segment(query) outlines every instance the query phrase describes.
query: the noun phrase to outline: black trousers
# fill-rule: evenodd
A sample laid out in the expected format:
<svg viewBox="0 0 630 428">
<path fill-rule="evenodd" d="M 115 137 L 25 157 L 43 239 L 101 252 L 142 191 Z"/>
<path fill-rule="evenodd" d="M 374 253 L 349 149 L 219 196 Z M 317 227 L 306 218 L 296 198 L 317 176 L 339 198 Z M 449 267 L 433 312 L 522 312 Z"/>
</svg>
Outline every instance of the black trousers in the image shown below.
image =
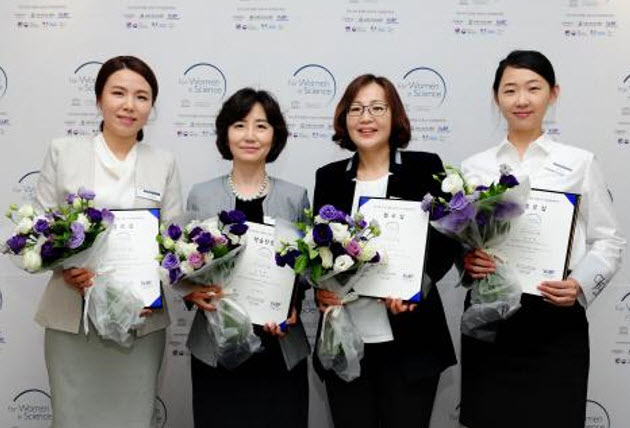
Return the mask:
<svg viewBox="0 0 630 428">
<path fill-rule="evenodd" d="M 487 343 L 462 335 L 461 362 L 461 393 L 460 422 L 469 428 L 583 428 L 585 424 L 589 359 L 588 325 L 583 307 L 577 303 L 569 308 L 556 307 L 543 301 L 540 297 L 524 295 L 521 301 L 522 307 L 510 318 L 497 324 L 497 337 L 495 343 Z"/>
<path fill-rule="evenodd" d="M 432 410 L 440 374 L 409 383 L 404 374 L 394 352 L 393 342 L 375 344 L 366 344 L 364 357 L 361 362 L 361 376 L 349 383 L 337 377 L 332 371 L 326 371 L 324 379 L 335 428 L 392 428 L 429 427 Z"/>
<path fill-rule="evenodd" d="M 214 368 L 191 356 L 191 369 L 193 393 L 194 428 L 308 428 L 308 404 L 309 396 L 306 358 L 290 371 L 287 370 L 277 340 L 273 338 L 262 342 L 266 345 L 264 351 L 255 355 L 232 371 L 219 366 Z"/>
</svg>

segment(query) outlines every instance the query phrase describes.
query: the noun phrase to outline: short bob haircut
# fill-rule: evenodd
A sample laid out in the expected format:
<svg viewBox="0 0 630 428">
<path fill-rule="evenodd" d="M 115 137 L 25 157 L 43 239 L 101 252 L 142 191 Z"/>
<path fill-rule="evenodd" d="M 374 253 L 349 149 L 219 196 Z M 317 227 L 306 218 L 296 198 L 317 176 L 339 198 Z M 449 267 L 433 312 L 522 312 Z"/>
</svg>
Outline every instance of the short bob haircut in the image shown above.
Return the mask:
<svg viewBox="0 0 630 428">
<path fill-rule="evenodd" d="M 106 82 L 111 75 L 120 70 L 127 69 L 135 72 L 142 76 L 147 82 L 151 88 L 152 101 L 152 105 L 155 103 L 159 90 L 156 76 L 150 67 L 145 62 L 134 56 L 117 56 L 106 61 L 101 67 L 98 73 L 95 83 L 95 93 L 97 102 L 100 102 Z M 143 130 L 139 129 L 136 139 L 139 142 L 143 140 Z M 103 131 L 103 121 L 101 121 L 100 130 Z"/>
<path fill-rule="evenodd" d="M 552 90 L 556 85 L 556 79 L 554 70 L 552 64 L 546 56 L 540 52 L 531 50 L 515 50 L 509 53 L 507 57 L 500 61 L 496 71 L 492 88 L 495 98 L 497 97 L 501 80 L 506 68 L 510 67 L 518 69 L 528 69 L 540 75 L 549 85 Z"/>
<path fill-rule="evenodd" d="M 271 149 L 266 158 L 267 163 L 275 161 L 283 150 L 286 144 L 288 136 L 287 126 L 279 105 L 275 99 L 269 92 L 246 87 L 237 91 L 224 102 L 215 122 L 216 126 L 216 145 L 223 158 L 227 160 L 232 160 L 233 156 L 229 147 L 228 134 L 228 130 L 231 125 L 245 118 L 257 102 L 261 105 L 267 117 L 267 121 L 273 128 L 273 137 Z"/>
<path fill-rule="evenodd" d="M 386 101 L 392 117 L 392 127 L 389 142 L 390 148 L 403 148 L 407 147 L 411 138 L 411 133 L 410 122 L 404 108 L 404 106 L 396 89 L 392 83 L 387 78 L 370 74 L 365 74 L 355 78 L 348 86 L 340 101 L 337 105 L 334 116 L 334 134 L 331 139 L 341 147 L 355 152 L 357 148 L 348 133 L 346 120 L 348 111 L 358 92 L 364 87 L 371 83 L 376 83 L 384 89 Z"/>
</svg>

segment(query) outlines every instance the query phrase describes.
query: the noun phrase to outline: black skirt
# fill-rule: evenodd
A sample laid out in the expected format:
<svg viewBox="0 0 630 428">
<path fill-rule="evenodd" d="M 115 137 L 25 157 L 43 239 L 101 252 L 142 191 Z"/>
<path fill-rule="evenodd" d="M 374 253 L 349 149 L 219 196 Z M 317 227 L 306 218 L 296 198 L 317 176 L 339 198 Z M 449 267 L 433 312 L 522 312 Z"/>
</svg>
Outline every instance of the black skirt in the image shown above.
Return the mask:
<svg viewBox="0 0 630 428">
<path fill-rule="evenodd" d="M 278 339 L 263 333 L 259 327 L 255 325 L 255 329 L 263 341 L 263 350 L 255 354 L 235 369 L 229 370 L 221 366 L 214 368 L 191 356 L 191 371 L 193 391 L 193 404 L 194 424 L 196 428 L 214 427 L 229 428 L 306 428 L 308 424 L 308 403 L 309 399 L 307 365 L 305 358 L 291 370 L 287 370 Z"/>
<path fill-rule="evenodd" d="M 462 335 L 461 348 L 461 395 L 460 422 L 469 428 L 532 428 L 584 428 L 585 420 L 590 351 L 589 347 L 588 324 L 584 309 L 577 301 L 572 307 L 562 308 L 546 303 L 540 297 L 524 294 L 521 300 L 522 306 L 510 319 L 496 323 L 497 335 L 495 343 L 487 343 Z M 466 302 L 467 308 L 470 297 L 469 292 Z"/>
</svg>

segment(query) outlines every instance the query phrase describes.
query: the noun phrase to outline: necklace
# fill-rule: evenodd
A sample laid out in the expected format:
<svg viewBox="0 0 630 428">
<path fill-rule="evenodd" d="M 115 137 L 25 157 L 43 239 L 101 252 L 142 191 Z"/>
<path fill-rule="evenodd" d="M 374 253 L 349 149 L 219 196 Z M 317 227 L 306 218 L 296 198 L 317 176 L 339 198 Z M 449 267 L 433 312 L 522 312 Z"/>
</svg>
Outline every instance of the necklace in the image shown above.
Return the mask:
<svg viewBox="0 0 630 428">
<path fill-rule="evenodd" d="M 248 196 L 244 195 L 238 191 L 234 182 L 233 177 L 233 170 L 227 178 L 230 189 L 237 199 L 239 199 L 242 201 L 249 201 L 260 198 L 265 195 L 269 184 L 269 177 L 265 171 L 263 180 L 260 185 L 257 192 L 255 194 Z"/>
</svg>

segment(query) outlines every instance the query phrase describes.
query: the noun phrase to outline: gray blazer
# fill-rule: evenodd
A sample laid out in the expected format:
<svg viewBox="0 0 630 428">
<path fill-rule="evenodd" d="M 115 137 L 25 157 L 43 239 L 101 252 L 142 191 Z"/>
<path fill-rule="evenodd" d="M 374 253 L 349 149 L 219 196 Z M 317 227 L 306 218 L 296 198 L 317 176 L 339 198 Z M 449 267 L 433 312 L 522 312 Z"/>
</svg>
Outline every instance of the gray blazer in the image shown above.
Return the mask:
<svg viewBox="0 0 630 428">
<path fill-rule="evenodd" d="M 269 191 L 263 202 L 263 212 L 265 216 L 284 219 L 293 222 L 303 219 L 304 211 L 309 205 L 306 189 L 282 180 L 271 177 Z M 236 200 L 228 185 L 227 175 L 204 182 L 195 184 L 188 195 L 187 210 L 199 213 L 200 217 L 209 217 L 217 215 L 218 211 L 235 208 Z M 288 334 L 284 338 L 278 339 L 288 371 L 292 369 L 296 364 L 309 355 L 310 349 L 303 325 L 298 316 L 298 322 L 289 328 Z M 187 342 L 187 346 L 195 357 L 207 364 L 213 365 L 210 340 L 206 327 L 206 319 L 202 311 L 198 310 L 194 318 Z"/>
<path fill-rule="evenodd" d="M 84 138 L 61 138 L 53 141 L 50 145 L 42 167 L 37 186 L 37 202 L 40 207 L 45 208 L 64 204 L 66 194 L 76 192 L 81 185 L 98 192 L 94 187 L 94 143 L 92 139 Z M 182 208 L 180 184 L 174 157 L 169 153 L 141 142 L 137 147 L 137 159 L 135 169 L 135 185 L 137 190 L 151 190 L 158 197 L 151 199 L 146 199 L 137 191 L 132 208 L 160 208 L 162 218 L 166 220 L 180 213 Z M 35 319 L 42 327 L 78 334 L 82 315 L 82 298 L 75 288 L 64 282 L 61 271 L 55 271 L 52 276 L 40 300 Z M 166 307 L 155 311 L 136 332 L 140 336 L 166 327 L 170 323 Z"/>
</svg>

